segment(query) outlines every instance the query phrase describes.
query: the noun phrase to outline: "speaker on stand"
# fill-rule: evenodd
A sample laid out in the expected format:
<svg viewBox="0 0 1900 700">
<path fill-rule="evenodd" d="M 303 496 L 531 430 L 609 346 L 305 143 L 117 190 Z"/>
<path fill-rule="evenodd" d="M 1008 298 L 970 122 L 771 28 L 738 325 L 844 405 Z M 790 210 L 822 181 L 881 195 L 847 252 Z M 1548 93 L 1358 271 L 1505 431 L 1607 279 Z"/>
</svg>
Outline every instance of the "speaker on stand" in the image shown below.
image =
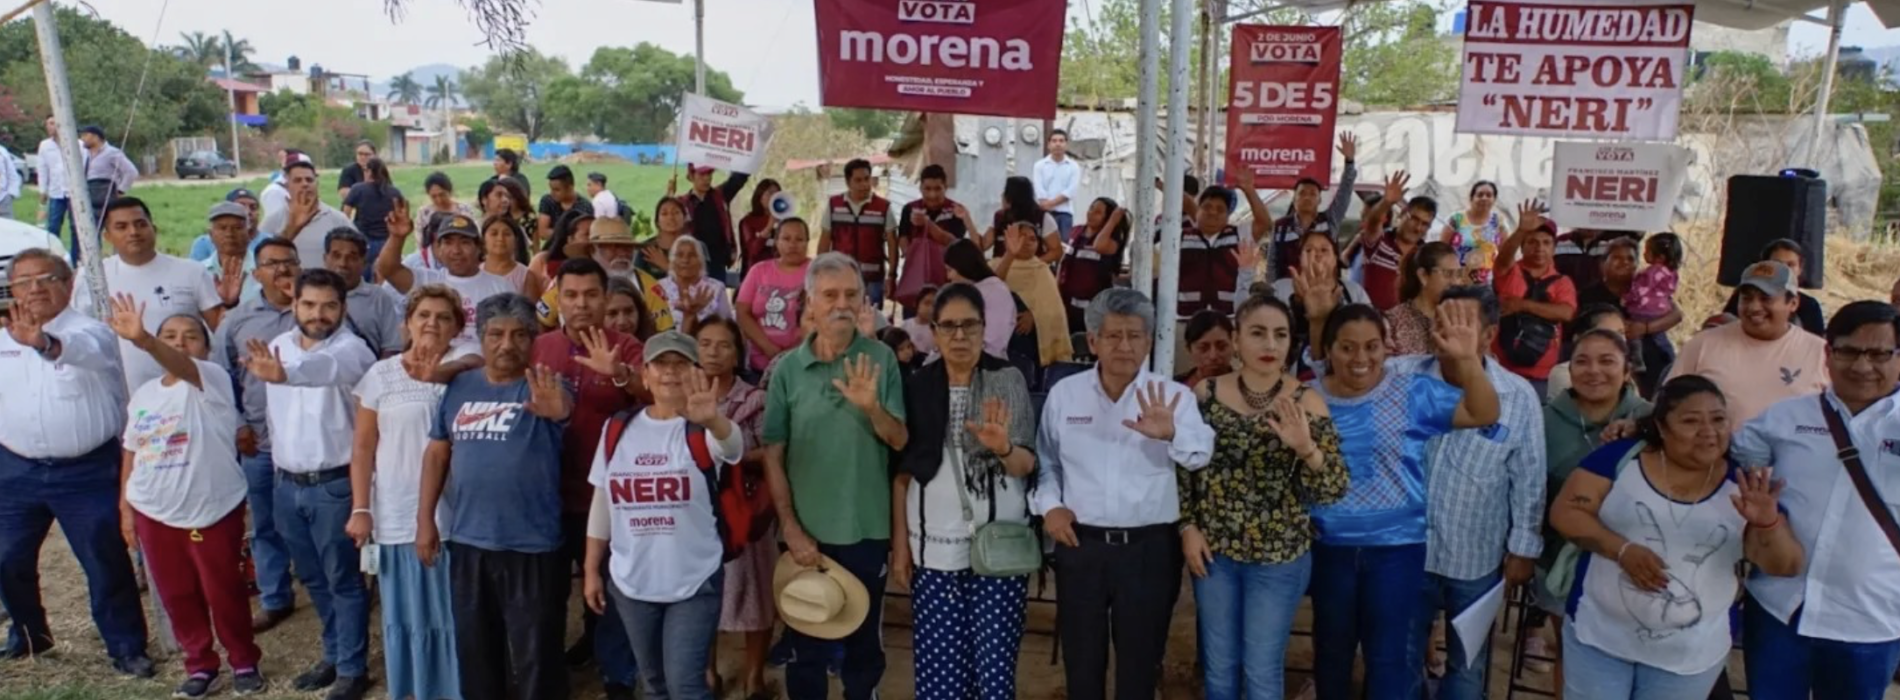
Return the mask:
<svg viewBox="0 0 1900 700">
<path fill-rule="evenodd" d="M 1729 178 L 1718 278 L 1720 284 L 1732 287 L 1738 284 L 1747 267 L 1760 259 L 1761 252 L 1772 242 L 1785 238 L 1797 242 L 1804 250 L 1803 271 L 1799 283 L 1802 288 L 1819 289 L 1823 286 L 1826 224 L 1827 183 L 1811 170 L 1791 169 L 1776 175 L 1736 175 Z"/>
</svg>

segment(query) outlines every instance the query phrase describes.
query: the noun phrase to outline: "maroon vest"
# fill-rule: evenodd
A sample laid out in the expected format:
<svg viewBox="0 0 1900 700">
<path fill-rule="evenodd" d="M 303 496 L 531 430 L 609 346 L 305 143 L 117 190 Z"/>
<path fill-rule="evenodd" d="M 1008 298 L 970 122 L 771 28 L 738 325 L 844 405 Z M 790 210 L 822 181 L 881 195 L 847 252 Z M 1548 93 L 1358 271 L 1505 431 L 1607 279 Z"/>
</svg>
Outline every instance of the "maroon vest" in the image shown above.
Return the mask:
<svg viewBox="0 0 1900 700">
<path fill-rule="evenodd" d="M 886 225 L 890 214 L 890 201 L 875 195 L 855 214 L 846 199 L 846 195 L 841 194 L 830 197 L 828 217 L 833 249 L 851 256 L 858 261 L 864 280 L 879 281 L 883 279 L 886 261 Z"/>
<path fill-rule="evenodd" d="M 1082 227 L 1073 228 L 1070 251 L 1066 254 L 1059 268 L 1058 283 L 1065 303 L 1074 310 L 1084 310 L 1096 295 L 1112 286 L 1116 275 L 1120 270 L 1124 249 L 1118 248 L 1116 254 L 1105 256 L 1092 249 L 1098 237 L 1113 234 L 1112 230 L 1090 233 Z"/>
<path fill-rule="evenodd" d="M 1234 308 L 1239 269 L 1236 251 L 1241 239 L 1236 227 L 1228 226 L 1215 236 L 1205 238 L 1195 225 L 1186 225 L 1182 232 L 1177 309 L 1178 316 L 1184 319 L 1203 309 L 1211 308 L 1230 316 Z"/>
</svg>

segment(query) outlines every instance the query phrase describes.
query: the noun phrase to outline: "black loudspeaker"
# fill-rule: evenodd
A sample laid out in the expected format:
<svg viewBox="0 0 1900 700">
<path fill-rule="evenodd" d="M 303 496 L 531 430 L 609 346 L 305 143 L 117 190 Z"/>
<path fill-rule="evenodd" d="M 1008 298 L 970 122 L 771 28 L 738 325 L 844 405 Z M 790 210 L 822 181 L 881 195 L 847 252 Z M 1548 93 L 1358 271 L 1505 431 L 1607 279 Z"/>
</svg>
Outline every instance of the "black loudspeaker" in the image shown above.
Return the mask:
<svg viewBox="0 0 1900 700">
<path fill-rule="evenodd" d="M 1762 175 L 1738 175 L 1729 178 L 1718 281 L 1721 285 L 1735 286 L 1748 266 L 1760 259 L 1761 252 L 1769 243 L 1785 238 L 1799 243 L 1804 250 L 1803 273 L 1799 281 L 1802 288 L 1819 289 L 1824 283 L 1824 269 L 1827 187 L 1825 180 L 1813 177 Z"/>
</svg>

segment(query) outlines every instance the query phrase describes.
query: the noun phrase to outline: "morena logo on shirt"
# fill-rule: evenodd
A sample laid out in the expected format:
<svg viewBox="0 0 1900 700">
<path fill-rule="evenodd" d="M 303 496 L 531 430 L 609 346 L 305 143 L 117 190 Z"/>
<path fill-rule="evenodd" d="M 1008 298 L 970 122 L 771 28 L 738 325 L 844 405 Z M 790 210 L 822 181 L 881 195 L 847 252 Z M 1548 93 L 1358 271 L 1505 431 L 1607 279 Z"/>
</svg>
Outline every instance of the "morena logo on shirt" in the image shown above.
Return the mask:
<svg viewBox="0 0 1900 700">
<path fill-rule="evenodd" d="M 453 421 L 454 437 L 459 440 L 505 440 L 512 431 L 516 423 L 522 404 L 517 402 L 472 401 L 461 405 Z"/>
<path fill-rule="evenodd" d="M 630 477 L 611 477 L 608 481 L 610 500 L 613 505 L 673 503 L 686 502 L 692 500 L 692 480 L 696 476 L 687 472 L 664 475 L 646 475 Z"/>
<path fill-rule="evenodd" d="M 1884 453 L 1895 456 L 1900 456 L 1900 440 L 1891 439 L 1887 439 L 1882 442 L 1881 449 Z"/>
<path fill-rule="evenodd" d="M 1827 428 L 1823 426 L 1797 425 L 1795 430 L 1797 435 L 1814 435 L 1831 437 L 1831 431 Z"/>
<path fill-rule="evenodd" d="M 1068 416 L 1064 418 L 1067 425 L 1088 425 L 1092 424 L 1093 416 L 1083 415 L 1079 416 Z"/>
</svg>

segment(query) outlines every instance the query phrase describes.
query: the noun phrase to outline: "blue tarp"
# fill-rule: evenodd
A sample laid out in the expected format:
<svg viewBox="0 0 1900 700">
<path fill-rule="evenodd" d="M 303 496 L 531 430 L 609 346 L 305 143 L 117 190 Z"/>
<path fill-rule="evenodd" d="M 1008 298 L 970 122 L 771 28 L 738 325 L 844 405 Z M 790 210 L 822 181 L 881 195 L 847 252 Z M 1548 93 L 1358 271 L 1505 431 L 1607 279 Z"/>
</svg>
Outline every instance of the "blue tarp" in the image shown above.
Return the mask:
<svg viewBox="0 0 1900 700">
<path fill-rule="evenodd" d="M 268 117 L 260 115 L 232 114 L 232 119 L 239 124 L 255 127 L 262 127 L 268 125 Z"/>
<path fill-rule="evenodd" d="M 531 161 L 551 161 L 570 155 L 577 151 L 596 152 L 610 154 L 635 163 L 665 165 L 675 163 L 676 147 L 672 145 L 644 144 L 608 144 L 604 143 L 574 144 L 555 142 L 536 142 L 529 145 L 528 156 Z M 482 150 L 486 159 L 494 158 L 494 147 L 491 142 Z"/>
</svg>

